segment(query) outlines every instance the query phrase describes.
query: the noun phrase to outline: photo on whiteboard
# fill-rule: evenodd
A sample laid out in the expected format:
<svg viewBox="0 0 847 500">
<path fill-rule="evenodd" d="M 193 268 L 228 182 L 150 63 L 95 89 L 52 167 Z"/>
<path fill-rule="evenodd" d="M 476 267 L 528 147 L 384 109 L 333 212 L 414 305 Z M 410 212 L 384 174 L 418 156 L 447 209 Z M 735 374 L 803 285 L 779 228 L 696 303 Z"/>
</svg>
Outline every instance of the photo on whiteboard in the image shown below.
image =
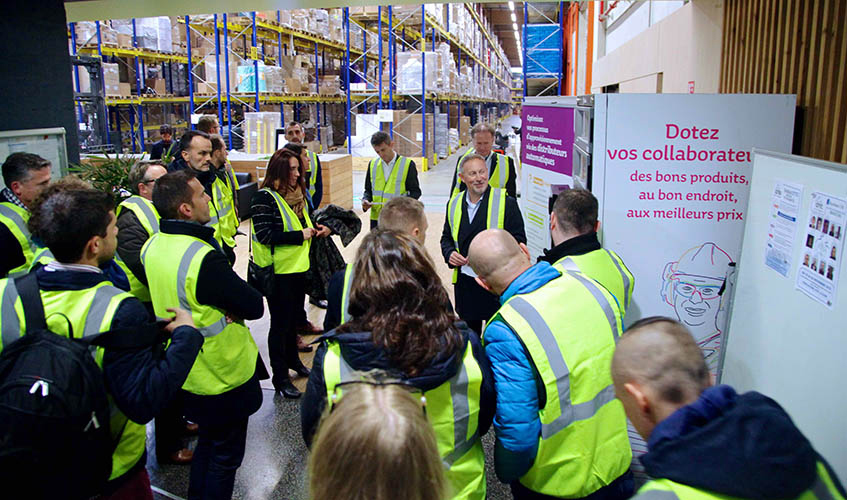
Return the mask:
<svg viewBox="0 0 847 500">
<path fill-rule="evenodd" d="M 711 370 L 716 366 L 721 343 L 721 337 L 725 324 L 726 304 L 722 293 L 729 264 L 734 262 L 728 253 L 712 242 L 706 242 L 684 251 L 677 260 L 669 262 L 665 265 L 662 276 L 663 280 L 661 295 L 665 303 L 672 307 L 678 320 L 686 325 L 702 349 Z"/>
<path fill-rule="evenodd" d="M 810 248 L 814 248 L 814 236 L 811 234 L 807 234 L 806 243 L 806 247 Z"/>
<path fill-rule="evenodd" d="M 807 254 L 805 254 L 803 260 L 803 264 L 804 266 L 809 267 L 810 263 L 810 256 L 807 252 Z"/>
</svg>

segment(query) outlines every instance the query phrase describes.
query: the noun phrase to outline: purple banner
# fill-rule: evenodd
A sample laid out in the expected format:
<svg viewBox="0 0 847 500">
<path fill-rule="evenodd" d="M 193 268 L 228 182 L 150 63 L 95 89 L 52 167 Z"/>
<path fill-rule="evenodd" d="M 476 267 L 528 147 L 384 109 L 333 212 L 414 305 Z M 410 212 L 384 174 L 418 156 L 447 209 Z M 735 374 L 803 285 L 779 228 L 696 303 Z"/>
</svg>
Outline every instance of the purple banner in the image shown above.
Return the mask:
<svg viewBox="0 0 847 500">
<path fill-rule="evenodd" d="M 573 161 L 572 157 L 574 138 L 574 108 L 534 106 L 525 105 L 522 110 L 522 137 L 521 158 L 522 164 L 570 176 L 573 176 Z"/>
</svg>

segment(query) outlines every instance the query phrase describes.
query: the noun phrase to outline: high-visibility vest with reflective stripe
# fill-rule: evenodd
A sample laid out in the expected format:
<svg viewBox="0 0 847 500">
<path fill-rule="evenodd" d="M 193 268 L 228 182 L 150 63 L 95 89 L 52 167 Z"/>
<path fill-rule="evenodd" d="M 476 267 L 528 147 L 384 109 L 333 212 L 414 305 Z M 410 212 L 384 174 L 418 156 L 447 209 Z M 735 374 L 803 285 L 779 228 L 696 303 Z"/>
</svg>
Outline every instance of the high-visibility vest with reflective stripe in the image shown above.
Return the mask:
<svg viewBox="0 0 847 500">
<path fill-rule="evenodd" d="M 426 415 L 435 432 L 438 450 L 449 481 L 452 487 L 453 499 L 471 499 L 484 500 L 486 491 L 484 464 L 484 455 L 478 431 L 479 421 L 479 401 L 482 382 L 482 373 L 468 341 L 464 348 L 461 367 L 456 375 L 435 388 L 423 392 L 426 402 Z M 330 338 L 327 342 L 327 351 L 323 363 L 328 405 L 335 403 L 332 397 L 341 398 L 341 390 L 335 388 L 340 383 L 361 380 L 343 358 L 339 343 Z"/>
<path fill-rule="evenodd" d="M 133 195 L 121 202 L 116 209 L 116 216 L 120 216 L 123 210 L 130 210 L 136 217 L 147 232 L 149 236 L 159 231 L 159 215 L 155 207 L 151 201 L 137 195 Z"/>
<path fill-rule="evenodd" d="M 615 296 L 624 315 L 630 303 L 634 286 L 634 277 L 622 260 L 615 252 L 603 248 L 580 255 L 567 256 L 553 264 L 563 270 L 570 270 L 582 272 L 600 283 Z"/>
<path fill-rule="evenodd" d="M 274 264 L 274 274 L 289 274 L 307 271 L 310 266 L 309 255 L 311 240 L 304 240 L 301 245 L 275 245 L 271 252 L 271 246 L 262 244 L 257 239 L 252 219 L 251 218 L 252 258 L 256 265 L 264 267 Z M 295 212 L 289 206 L 283 197 L 277 192 L 268 188 L 263 189 L 272 195 L 276 202 L 282 216 L 285 232 L 302 230 L 303 226 Z M 304 203 L 303 216 L 307 227 L 314 227 L 306 209 Z"/>
<path fill-rule="evenodd" d="M 216 251 L 211 245 L 200 239 L 192 236 L 159 232 L 152 236 L 142 248 L 141 259 L 146 271 L 155 314 L 158 319 L 172 316 L 166 308 L 180 308 L 191 311 L 193 320 L 197 328 L 205 338 L 203 346 L 183 386 L 183 390 L 200 395 L 217 395 L 238 387 L 251 378 L 255 370 L 258 350 L 253 338 L 243 320 L 228 322 L 224 311 L 213 306 L 200 304 L 196 296 L 197 283 L 202 261 L 208 253 Z"/>
<path fill-rule="evenodd" d="M 487 224 L 486 225 L 487 229 L 497 228 L 504 229 L 506 198 L 506 191 L 502 189 L 492 188 L 487 191 L 485 196 L 489 196 L 486 217 Z M 458 239 L 462 210 L 462 206 L 468 191 L 464 191 L 454 195 L 448 203 L 448 213 L 447 215 L 452 237 L 457 251 L 459 247 Z M 458 275 L 459 268 L 455 268 L 453 272 L 452 283 L 456 283 Z M 480 202 L 485 199 L 481 197 Z M 477 212 L 476 216 L 480 216 Z"/>
<path fill-rule="evenodd" d="M 621 314 L 614 298 L 603 286 L 580 273 L 567 271 L 531 293 L 516 295 L 508 299 L 489 322 L 504 321 L 521 340 L 540 376 L 546 396 L 546 403 L 540 410 L 541 431 L 537 455 L 531 468 L 519 481 L 529 489 L 546 495 L 565 498 L 584 497 L 609 484 L 628 470 L 631 460 L 631 452 L 623 406 L 615 397 L 610 370 L 611 361 L 617 339 L 622 332 Z"/>
<path fill-rule="evenodd" d="M 214 238 L 219 244 L 223 245 L 225 241 L 224 236 L 227 230 L 222 227 L 229 221 L 230 214 L 234 211 L 234 202 L 232 197 L 232 193 L 226 182 L 216 176 L 212 184 L 212 196 L 209 202 L 210 216 L 210 221 L 205 225 L 214 228 Z M 231 243 L 230 247 L 234 246 L 234 237 Z"/>
<path fill-rule="evenodd" d="M 349 307 L 350 293 L 354 276 L 353 270 L 354 266 L 352 263 L 348 263 L 345 270 L 341 303 L 340 320 L 341 324 L 348 322 L 352 318 L 349 312 Z"/>
<path fill-rule="evenodd" d="M 490 153 L 495 155 L 495 165 L 494 169 L 489 176 L 489 186 L 496 188 L 505 189 L 509 179 L 509 171 L 508 156 L 498 153 Z M 456 183 L 451 194 L 453 196 L 460 192 L 460 187 L 463 181 L 458 177 L 461 173 L 461 160 L 465 157 L 476 152 L 471 148 L 460 158 L 457 164 L 457 172 Z"/>
<path fill-rule="evenodd" d="M 45 247 L 37 247 L 34 256 L 33 260 L 28 271 L 32 271 L 34 269 L 39 265 L 46 265 L 51 262 L 56 260 L 49 248 Z M 115 254 L 115 255 L 117 259 L 117 254 Z"/>
<path fill-rule="evenodd" d="M 235 247 L 235 237 L 240 223 L 236 208 L 236 196 L 239 186 L 230 167 L 225 166 L 224 169 L 225 176 L 222 182 L 223 184 L 220 195 L 226 205 L 232 207 L 229 211 L 221 210 L 222 214 L 219 213 L 221 238 L 224 244 L 230 247 Z"/>
<path fill-rule="evenodd" d="M 132 296 L 115 287 L 109 281 L 103 281 L 90 288 L 80 290 L 40 291 L 48 330 L 67 337 L 71 331 L 74 338 L 90 337 L 109 330 L 116 312 L 122 302 Z M 136 464 L 145 451 L 146 431 L 145 426 L 129 420 L 118 408 L 110 394 L 108 398 L 110 409 L 110 428 L 113 442 L 117 444 L 112 454 L 112 468 L 110 479 L 120 477 Z M 26 330 L 23 308 L 13 279 L 0 280 L 0 295 L 2 302 L 0 309 L 0 329 L 2 329 L 2 345 L 7 346 L 24 334 Z M 104 350 L 99 347 L 91 353 L 98 366 L 102 369 Z"/>
<path fill-rule="evenodd" d="M 27 210 L 9 202 L 0 202 L 0 222 L 6 226 L 20 245 L 25 259 L 24 263 L 9 271 L 9 277 L 15 277 L 26 273 L 32 263 L 35 251 L 35 246 L 31 240 L 31 235 L 27 227 L 30 214 Z"/>
<path fill-rule="evenodd" d="M 140 196 L 134 195 L 121 202 L 117 208 L 116 215 L 119 216 L 123 210 L 129 210 L 134 214 L 148 234 L 148 238 L 159 231 L 159 216 L 152 202 Z M 149 288 L 135 276 L 116 251 L 114 258 L 116 262 L 126 275 L 130 286 L 130 293 L 143 302 L 147 303 L 151 302 Z"/>
<path fill-rule="evenodd" d="M 317 163 L 318 159 L 318 155 L 312 151 L 306 150 L 309 161 L 308 170 L 310 173 L 308 190 L 311 197 L 315 196 L 317 188 L 316 189 L 318 173 L 318 167 Z M 313 207 L 316 209 L 319 207 Z"/>
<path fill-rule="evenodd" d="M 647 482 L 638 492 L 633 500 L 742 500 L 737 497 L 730 496 L 696 488 L 666 479 L 658 479 Z M 810 488 L 795 498 L 799 500 L 845 500 L 845 496 L 841 495 L 826 467 L 823 463 L 818 462 L 817 467 L 818 474 L 817 478 Z"/>
<path fill-rule="evenodd" d="M 404 196 L 407 192 L 405 187 L 411 163 L 410 159 L 398 155 L 387 179 L 385 178 L 382 166 L 383 160 L 378 157 L 372 160 L 369 165 L 370 176 L 372 191 L 372 199 L 373 205 L 370 209 L 370 220 L 377 220 L 384 204 L 395 197 Z"/>
</svg>

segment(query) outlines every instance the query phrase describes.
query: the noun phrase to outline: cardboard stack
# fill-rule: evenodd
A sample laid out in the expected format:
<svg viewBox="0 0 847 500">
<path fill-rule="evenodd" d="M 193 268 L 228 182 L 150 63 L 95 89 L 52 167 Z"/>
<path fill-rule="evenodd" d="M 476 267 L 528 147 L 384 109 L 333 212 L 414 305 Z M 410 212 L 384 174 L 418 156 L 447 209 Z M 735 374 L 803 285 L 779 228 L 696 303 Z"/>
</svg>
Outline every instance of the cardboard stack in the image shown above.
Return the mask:
<svg viewBox="0 0 847 500">
<path fill-rule="evenodd" d="M 320 154 L 323 189 L 323 197 L 320 207 L 332 204 L 348 209 L 353 209 L 352 156 L 345 154 Z"/>
<path fill-rule="evenodd" d="M 424 66 L 424 53 L 426 65 L 426 81 L 425 83 L 427 91 L 433 90 L 437 90 L 437 77 L 439 62 L 439 54 L 435 52 L 408 51 L 396 53 L 397 69 L 397 81 L 396 88 L 398 94 L 409 94 L 420 93 L 422 89 Z"/>
<path fill-rule="evenodd" d="M 431 157 L 433 153 L 434 122 L 432 113 L 426 114 L 426 130 L 424 134 L 423 126 L 424 122 L 421 114 L 417 113 L 413 114 L 408 114 L 404 111 L 394 111 L 394 146 L 398 154 L 409 157 L 420 157 L 422 156 Z M 426 152 L 423 151 L 424 137 L 426 140 Z"/>
<path fill-rule="evenodd" d="M 462 144 L 466 144 L 470 143 L 470 116 L 461 116 L 459 120 L 459 138 Z"/>
<path fill-rule="evenodd" d="M 117 63 L 103 63 L 102 66 L 103 78 L 105 90 L 105 94 L 108 96 L 121 96 L 122 88 L 120 87 L 119 66 Z M 79 74 L 86 73 L 87 78 L 87 72 L 81 70 Z M 128 93 L 123 95 L 128 95 Z"/>
</svg>

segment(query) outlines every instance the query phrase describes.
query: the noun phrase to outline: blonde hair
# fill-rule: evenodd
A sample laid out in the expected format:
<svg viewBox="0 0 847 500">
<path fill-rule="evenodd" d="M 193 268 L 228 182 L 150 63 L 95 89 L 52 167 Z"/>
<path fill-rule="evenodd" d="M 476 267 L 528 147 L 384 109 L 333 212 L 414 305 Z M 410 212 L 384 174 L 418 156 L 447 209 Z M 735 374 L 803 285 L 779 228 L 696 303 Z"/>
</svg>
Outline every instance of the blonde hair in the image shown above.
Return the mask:
<svg viewBox="0 0 847 500">
<path fill-rule="evenodd" d="M 443 500 L 447 495 L 447 484 L 437 447 L 434 431 L 425 416 L 420 399 L 415 398 L 408 390 L 395 384 L 381 385 L 359 383 L 345 386 L 343 398 L 333 406 L 330 402 L 316 436 L 309 461 L 309 476 L 310 498 L 314 500 L 344 499 L 349 500 L 385 500 L 399 498 L 410 500 Z"/>
</svg>

